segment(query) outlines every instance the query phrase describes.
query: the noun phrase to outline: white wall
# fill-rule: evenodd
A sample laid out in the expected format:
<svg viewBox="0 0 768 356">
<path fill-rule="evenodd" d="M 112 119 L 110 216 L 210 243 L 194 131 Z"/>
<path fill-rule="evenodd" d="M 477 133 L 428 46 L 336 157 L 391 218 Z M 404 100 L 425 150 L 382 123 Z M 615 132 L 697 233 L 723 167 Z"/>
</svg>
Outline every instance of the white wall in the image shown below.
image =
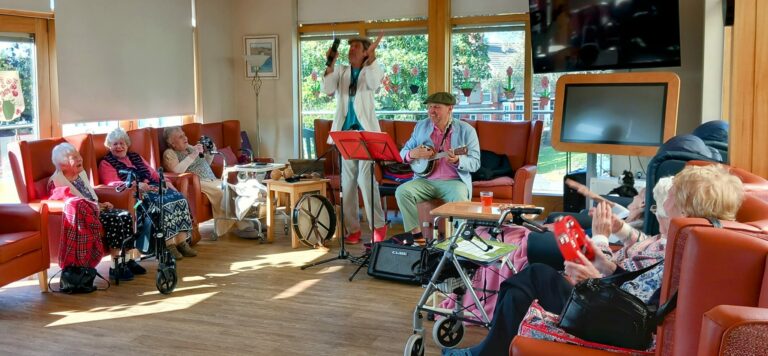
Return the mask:
<svg viewBox="0 0 768 356">
<path fill-rule="evenodd" d="M 721 110 L 721 102 L 723 90 L 723 56 L 724 26 L 722 8 L 723 0 L 706 0 L 704 6 L 704 35 L 703 60 L 702 122 L 710 121 L 718 119 L 722 119 Z"/>
<path fill-rule="evenodd" d="M 235 57 L 236 48 L 232 39 L 236 37 L 234 30 L 234 11 L 230 1 L 212 0 L 196 0 L 196 10 L 198 41 L 198 46 L 197 50 L 199 62 L 198 70 L 200 81 L 200 91 L 198 99 L 198 113 L 204 122 L 216 122 L 228 119 L 239 119 L 235 104 L 235 65 L 236 59 L 241 57 Z"/>
<path fill-rule="evenodd" d="M 284 162 L 288 159 L 298 157 L 298 108 L 294 78 L 294 72 L 297 67 L 296 50 L 296 29 L 297 9 L 296 0 L 271 1 L 267 0 L 232 0 L 233 13 L 232 20 L 234 32 L 230 40 L 232 44 L 232 57 L 235 61 L 234 70 L 235 106 L 236 116 L 241 122 L 241 127 L 248 132 L 251 142 L 255 147 L 257 130 L 255 97 L 249 81 L 245 76 L 243 56 L 243 35 L 277 35 L 279 55 L 279 79 L 263 79 L 259 97 L 259 115 L 261 134 L 260 156 L 272 157 L 279 162 Z"/>
</svg>

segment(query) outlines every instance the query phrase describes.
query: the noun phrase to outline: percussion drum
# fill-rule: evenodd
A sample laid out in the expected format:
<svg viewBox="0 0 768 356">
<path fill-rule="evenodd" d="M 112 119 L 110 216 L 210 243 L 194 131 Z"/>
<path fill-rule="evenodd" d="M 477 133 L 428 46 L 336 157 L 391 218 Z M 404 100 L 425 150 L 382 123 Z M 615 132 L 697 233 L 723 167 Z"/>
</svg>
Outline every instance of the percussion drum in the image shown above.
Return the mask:
<svg viewBox="0 0 768 356">
<path fill-rule="evenodd" d="M 333 237 L 336 227 L 336 215 L 334 207 L 326 197 L 318 194 L 307 194 L 302 197 L 296 205 L 292 213 L 292 220 L 293 228 L 300 242 L 310 247 L 318 247 L 322 246 Z"/>
</svg>

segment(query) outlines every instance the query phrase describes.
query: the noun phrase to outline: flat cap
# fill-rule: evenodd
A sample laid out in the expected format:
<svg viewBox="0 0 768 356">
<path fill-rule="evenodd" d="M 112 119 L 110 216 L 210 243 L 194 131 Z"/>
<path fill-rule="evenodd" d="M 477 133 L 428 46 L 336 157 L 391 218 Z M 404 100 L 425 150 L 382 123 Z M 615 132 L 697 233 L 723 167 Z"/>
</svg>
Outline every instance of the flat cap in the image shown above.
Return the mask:
<svg viewBox="0 0 768 356">
<path fill-rule="evenodd" d="M 428 96 L 424 102 L 424 104 L 435 103 L 447 105 L 456 105 L 456 100 L 455 96 L 450 93 L 446 92 L 438 92 L 432 94 Z"/>
<path fill-rule="evenodd" d="M 368 38 L 364 36 L 352 36 L 346 41 L 350 44 L 353 42 L 362 42 L 365 48 L 369 47 L 372 43 L 372 41 Z"/>
</svg>

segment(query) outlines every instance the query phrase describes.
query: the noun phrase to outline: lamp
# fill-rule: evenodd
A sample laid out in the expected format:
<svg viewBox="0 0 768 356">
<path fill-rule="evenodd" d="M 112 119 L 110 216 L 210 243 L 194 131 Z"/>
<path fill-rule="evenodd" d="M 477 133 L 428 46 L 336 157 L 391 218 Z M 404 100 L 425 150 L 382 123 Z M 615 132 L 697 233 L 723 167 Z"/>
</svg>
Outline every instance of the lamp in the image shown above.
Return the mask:
<svg viewBox="0 0 768 356">
<path fill-rule="evenodd" d="M 259 70 L 269 57 L 265 55 L 244 55 L 247 70 L 247 73 L 253 72 L 253 76 L 251 80 L 251 86 L 253 89 L 255 97 L 255 114 L 257 130 L 256 143 L 256 156 L 260 158 L 260 135 L 259 112 L 259 94 L 262 83 L 262 81 L 259 75 Z"/>
</svg>

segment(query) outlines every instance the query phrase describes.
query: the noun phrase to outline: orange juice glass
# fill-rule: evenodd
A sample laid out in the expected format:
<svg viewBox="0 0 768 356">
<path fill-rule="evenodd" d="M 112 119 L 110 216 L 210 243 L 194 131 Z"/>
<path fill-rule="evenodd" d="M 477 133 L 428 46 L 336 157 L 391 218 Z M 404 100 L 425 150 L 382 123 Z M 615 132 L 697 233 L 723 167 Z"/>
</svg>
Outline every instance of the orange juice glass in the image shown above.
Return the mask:
<svg viewBox="0 0 768 356">
<path fill-rule="evenodd" d="M 493 202 L 493 192 L 486 191 L 482 191 L 481 193 L 480 191 L 480 197 L 481 203 L 483 208 L 491 207 Z"/>
</svg>

